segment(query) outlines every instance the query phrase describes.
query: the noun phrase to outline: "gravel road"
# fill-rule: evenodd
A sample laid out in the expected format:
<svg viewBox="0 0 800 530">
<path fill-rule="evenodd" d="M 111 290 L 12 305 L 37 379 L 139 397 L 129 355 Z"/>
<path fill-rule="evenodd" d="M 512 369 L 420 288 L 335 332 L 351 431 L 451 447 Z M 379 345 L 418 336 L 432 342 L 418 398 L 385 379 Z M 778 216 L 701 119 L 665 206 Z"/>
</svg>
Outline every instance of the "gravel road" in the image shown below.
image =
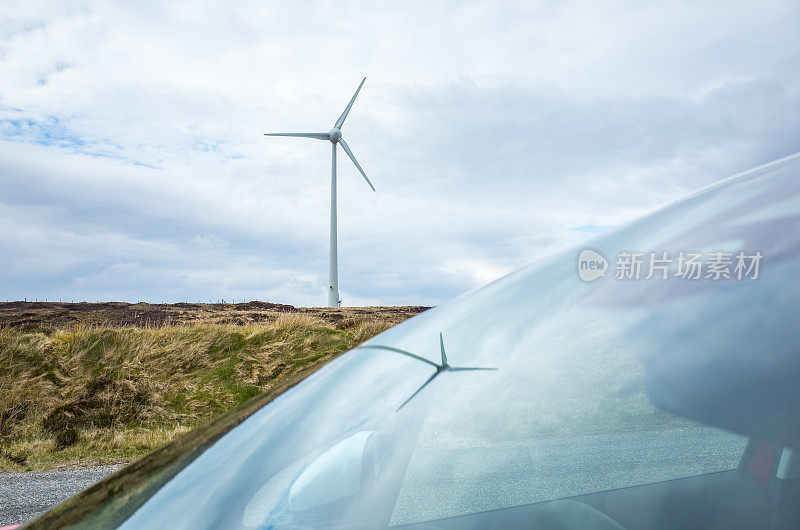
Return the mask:
<svg viewBox="0 0 800 530">
<path fill-rule="evenodd" d="M 89 468 L 25 472 L 0 472 L 0 526 L 30 521 L 59 503 L 74 495 L 115 471 L 124 465 L 108 465 Z"/>
</svg>

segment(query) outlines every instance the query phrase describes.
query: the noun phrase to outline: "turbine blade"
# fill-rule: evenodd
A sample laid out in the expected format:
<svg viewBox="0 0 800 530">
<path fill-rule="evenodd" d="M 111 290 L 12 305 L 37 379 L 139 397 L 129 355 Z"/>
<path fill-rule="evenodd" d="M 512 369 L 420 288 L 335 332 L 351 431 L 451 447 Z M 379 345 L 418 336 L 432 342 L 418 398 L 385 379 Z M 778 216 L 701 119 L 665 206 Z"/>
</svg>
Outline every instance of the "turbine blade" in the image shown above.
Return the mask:
<svg viewBox="0 0 800 530">
<path fill-rule="evenodd" d="M 400 410 L 428 385 L 440 372 L 436 372 L 428 379 L 408 398 L 396 409 L 396 412 Z"/>
<path fill-rule="evenodd" d="M 445 367 L 449 367 L 445 351 L 445 349 L 443 341 L 443 336 L 441 332 L 440 333 L 440 340 L 441 358 L 442 366 Z"/>
<path fill-rule="evenodd" d="M 368 349 L 380 349 L 390 351 L 404 355 L 426 363 L 431 365 L 437 368 L 441 368 L 436 363 L 425 358 L 407 351 L 400 349 L 388 346 L 378 345 L 364 345 L 357 348 Z"/>
<path fill-rule="evenodd" d="M 352 152 L 347 144 L 344 139 L 340 139 L 339 142 L 342 146 L 346 153 L 350 158 L 362 175 L 366 181 L 373 191 L 376 191 L 374 187 L 370 181 L 362 168 L 354 156 Z"/>
<path fill-rule="evenodd" d="M 499 370 L 499 368 L 489 367 L 448 367 L 448 371 L 484 371 L 488 370 L 495 371 Z"/>
<path fill-rule="evenodd" d="M 264 136 L 275 136 L 292 137 L 315 138 L 313 139 L 329 140 L 330 138 L 328 132 L 323 132 L 319 133 L 264 133 Z"/>
<path fill-rule="evenodd" d="M 358 94 L 366 79 L 366 77 L 364 77 L 358 87 L 355 93 L 347 106 L 340 117 L 339 117 L 334 126 L 336 128 L 341 128 Z"/>
</svg>

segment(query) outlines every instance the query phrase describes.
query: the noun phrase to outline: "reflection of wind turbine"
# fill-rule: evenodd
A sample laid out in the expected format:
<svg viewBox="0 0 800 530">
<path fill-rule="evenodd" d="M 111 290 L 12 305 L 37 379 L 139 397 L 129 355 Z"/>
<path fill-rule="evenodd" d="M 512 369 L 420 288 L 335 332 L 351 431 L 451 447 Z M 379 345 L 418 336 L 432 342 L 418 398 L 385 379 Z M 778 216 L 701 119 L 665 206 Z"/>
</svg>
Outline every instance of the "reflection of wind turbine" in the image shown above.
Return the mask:
<svg viewBox="0 0 800 530">
<path fill-rule="evenodd" d="M 387 350 L 407 356 L 431 365 L 436 368 L 436 372 L 428 379 L 408 398 L 396 409 L 398 411 L 412 399 L 439 375 L 444 372 L 490 370 L 498 370 L 498 368 L 482 367 L 457 367 L 451 366 L 448 362 L 443 341 L 442 333 L 440 333 L 441 365 L 413 353 L 400 349 L 388 346 L 376 345 L 370 345 L 360 346 L 360 348 L 367 348 Z"/>
<path fill-rule="evenodd" d="M 341 145 L 345 152 L 355 165 L 372 190 L 376 190 L 353 154 L 348 145 L 342 137 L 341 128 L 366 78 L 364 78 L 347 106 L 330 131 L 317 133 L 266 133 L 265 136 L 281 136 L 310 138 L 330 141 L 332 146 L 331 193 L 330 232 L 329 288 L 328 293 L 328 307 L 338 307 L 340 303 L 338 288 L 337 238 L 336 173 L 337 166 L 336 157 L 336 149 L 337 143 Z"/>
</svg>

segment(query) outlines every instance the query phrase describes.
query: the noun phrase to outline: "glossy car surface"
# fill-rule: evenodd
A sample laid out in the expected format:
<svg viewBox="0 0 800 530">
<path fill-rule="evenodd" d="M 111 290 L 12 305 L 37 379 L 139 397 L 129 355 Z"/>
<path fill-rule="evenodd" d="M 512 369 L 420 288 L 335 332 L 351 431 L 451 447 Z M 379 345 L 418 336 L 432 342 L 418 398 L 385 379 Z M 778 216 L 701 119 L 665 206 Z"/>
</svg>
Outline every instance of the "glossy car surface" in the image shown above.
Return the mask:
<svg viewBox="0 0 800 530">
<path fill-rule="evenodd" d="M 800 524 L 800 462 L 794 454 L 800 444 L 800 158 L 796 155 L 726 180 L 579 247 L 546 259 L 398 325 L 330 363 L 248 416 L 218 439 L 216 434 L 162 464 L 140 464 L 134 481 L 122 474 L 103 483 L 91 496 L 55 510 L 34 524 L 140 528 L 600 528 L 791 528 Z M 642 270 L 639 278 L 617 278 L 620 261 L 639 252 L 644 257 L 673 258 L 665 270 Z M 606 273 L 588 282 L 580 278 L 582 249 L 607 261 Z M 678 255 L 701 254 L 705 267 L 700 277 L 678 277 Z M 736 255 L 760 256 L 758 273 L 736 278 Z M 730 254 L 729 278 L 706 276 L 717 253 Z"/>
</svg>

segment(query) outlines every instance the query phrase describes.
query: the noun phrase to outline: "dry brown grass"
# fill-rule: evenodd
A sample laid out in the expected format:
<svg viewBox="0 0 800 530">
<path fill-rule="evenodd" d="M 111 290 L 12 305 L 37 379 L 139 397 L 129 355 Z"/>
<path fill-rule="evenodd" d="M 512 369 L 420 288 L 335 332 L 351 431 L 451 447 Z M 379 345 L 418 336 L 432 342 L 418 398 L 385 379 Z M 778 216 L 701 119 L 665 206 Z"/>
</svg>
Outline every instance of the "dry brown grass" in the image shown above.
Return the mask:
<svg viewBox="0 0 800 530">
<path fill-rule="evenodd" d="M 205 323 L 152 327 L 76 326 L 52 330 L 0 327 L 0 469 L 37 468 L 130 460 L 166 443 L 178 434 L 185 432 L 308 368 L 318 366 L 396 323 L 375 319 L 344 318 L 334 324 L 315 315 L 286 313 L 268 323 L 240 325 Z"/>
<path fill-rule="evenodd" d="M 54 329 L 78 325 L 135 326 L 141 327 L 206 323 L 242 325 L 256 323 L 271 322 L 290 314 L 316 317 L 335 326 L 352 319 L 357 322 L 368 320 L 378 320 L 396 324 L 428 308 L 426 307 L 359 307 L 337 308 L 302 307 L 258 301 L 243 303 L 187 303 L 165 304 L 110 302 L 98 303 L 72 302 L 0 302 L 0 325 L 33 329 Z"/>
</svg>

